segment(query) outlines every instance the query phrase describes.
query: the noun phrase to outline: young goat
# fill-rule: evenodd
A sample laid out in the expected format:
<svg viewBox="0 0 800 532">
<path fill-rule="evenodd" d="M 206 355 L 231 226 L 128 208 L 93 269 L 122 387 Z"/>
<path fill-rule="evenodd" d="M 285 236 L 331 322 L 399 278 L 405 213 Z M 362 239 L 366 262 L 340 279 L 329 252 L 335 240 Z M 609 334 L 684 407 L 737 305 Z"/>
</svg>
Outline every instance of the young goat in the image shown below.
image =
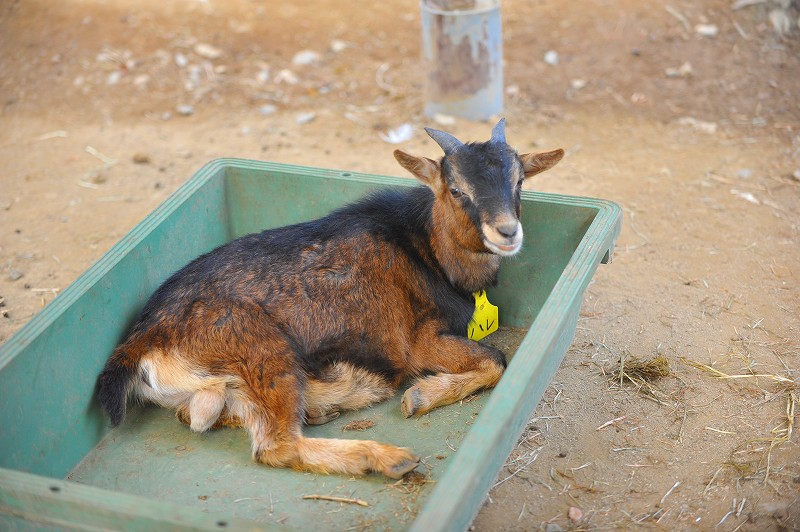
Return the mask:
<svg viewBox="0 0 800 532">
<path fill-rule="evenodd" d="M 260 463 L 322 473 L 360 475 L 374 470 L 396 479 L 418 466 L 418 458 L 407 449 L 371 441 L 304 438 L 302 424 L 322 424 L 336 418 L 341 410 L 357 409 L 389 398 L 407 377 L 418 378 L 401 399 L 402 416 L 420 415 L 498 383 L 507 362 L 500 351 L 465 338 L 474 307 L 473 292 L 495 285 L 501 257 L 514 255 L 521 248 L 520 192 L 524 179 L 552 167 L 563 157 L 563 150 L 519 156 L 505 141 L 504 120 L 499 121 L 489 142 L 464 144 L 446 132 L 425 129 L 446 153 L 440 162 L 395 150 L 396 160 L 428 187 L 380 191 L 318 220 L 270 230 L 237 239 L 197 259 L 170 277 L 150 298 L 124 342 L 116 348 L 99 377 L 98 399 L 115 426 L 123 420 L 130 393 L 176 411 L 178 419 L 199 432 L 221 426 L 243 426 L 251 437 L 253 458 Z"/>
</svg>

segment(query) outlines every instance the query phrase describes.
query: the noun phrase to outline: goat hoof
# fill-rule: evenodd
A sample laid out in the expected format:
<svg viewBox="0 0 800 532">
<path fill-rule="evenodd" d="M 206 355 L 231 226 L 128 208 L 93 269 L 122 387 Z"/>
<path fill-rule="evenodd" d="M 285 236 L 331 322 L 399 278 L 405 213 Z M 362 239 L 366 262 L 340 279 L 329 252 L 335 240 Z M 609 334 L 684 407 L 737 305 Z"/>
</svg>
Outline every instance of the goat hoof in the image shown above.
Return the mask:
<svg viewBox="0 0 800 532">
<path fill-rule="evenodd" d="M 419 464 L 419 459 L 415 456 L 411 455 L 410 459 L 402 460 L 387 468 L 383 473 L 387 476 L 394 479 L 399 479 L 416 468 Z"/>
<path fill-rule="evenodd" d="M 191 420 L 188 409 L 183 407 L 177 409 L 176 413 L 176 417 L 179 422 L 185 425 L 191 425 Z"/>
<path fill-rule="evenodd" d="M 410 388 L 404 393 L 401 404 L 401 411 L 404 418 L 408 418 L 418 413 L 423 405 L 422 395 L 420 390 L 416 386 L 411 388 Z"/>
<path fill-rule="evenodd" d="M 307 413 L 307 417 L 306 422 L 307 425 L 322 425 L 337 419 L 340 415 L 340 411 L 332 411 L 328 413 L 321 413 L 317 414 Z"/>
</svg>

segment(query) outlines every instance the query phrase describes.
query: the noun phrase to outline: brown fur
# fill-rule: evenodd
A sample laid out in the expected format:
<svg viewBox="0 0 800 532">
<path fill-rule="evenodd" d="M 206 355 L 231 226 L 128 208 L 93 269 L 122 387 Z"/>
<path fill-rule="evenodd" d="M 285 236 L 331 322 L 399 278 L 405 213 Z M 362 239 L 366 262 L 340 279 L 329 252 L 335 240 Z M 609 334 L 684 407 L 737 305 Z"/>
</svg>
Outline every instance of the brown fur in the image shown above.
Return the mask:
<svg viewBox="0 0 800 532">
<path fill-rule="evenodd" d="M 403 395 L 400 408 L 405 417 L 420 415 L 497 384 L 504 370 L 503 354 L 451 331 L 465 326 L 469 313 L 468 293 L 494 284 L 501 258 L 487 249 L 486 238 L 499 242 L 503 237 L 494 227 L 506 220 L 518 221 L 513 207 L 480 218 L 489 229 L 478 227 L 450 189 L 458 185 L 475 194 L 466 175 L 443 176 L 442 162 L 395 151 L 398 162 L 434 191 L 427 229 L 409 235 L 404 247 L 371 233 L 283 241 L 281 232 L 253 235 L 198 259 L 166 282 L 152 298 L 130 335 L 114 352 L 100 378 L 100 400 L 113 417 L 124 417 L 124 400 L 129 392 L 175 411 L 178 420 L 199 432 L 222 427 L 243 427 L 250 435 L 254 460 L 264 464 L 322 473 L 359 475 L 374 471 L 396 479 L 416 467 L 418 460 L 408 449 L 371 441 L 304 438 L 302 424 L 322 424 L 336 418 L 341 411 L 361 408 L 391 398 L 405 378 L 419 378 Z M 564 155 L 559 151 L 515 156 L 512 172 L 504 186 L 516 186 L 518 180 L 551 167 Z M 274 253 L 297 253 L 289 260 L 274 264 L 270 254 L 261 258 L 271 266 L 262 270 L 252 256 L 271 242 L 282 242 Z M 430 285 L 432 275 L 445 276 L 447 296 L 433 296 Z M 458 315 L 461 325 L 453 326 L 443 308 Z M 419 268 L 431 269 L 427 279 Z M 352 358 L 337 358 L 342 351 Z"/>
</svg>

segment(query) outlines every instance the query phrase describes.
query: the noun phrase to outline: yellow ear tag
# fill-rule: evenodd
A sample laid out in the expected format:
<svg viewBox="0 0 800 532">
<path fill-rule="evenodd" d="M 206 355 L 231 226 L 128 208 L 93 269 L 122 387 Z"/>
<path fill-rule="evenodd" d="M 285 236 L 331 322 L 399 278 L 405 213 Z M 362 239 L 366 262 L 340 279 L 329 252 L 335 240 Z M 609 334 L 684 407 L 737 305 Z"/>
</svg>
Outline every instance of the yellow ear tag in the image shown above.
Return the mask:
<svg viewBox="0 0 800 532">
<path fill-rule="evenodd" d="M 498 307 L 493 305 L 489 302 L 485 291 L 481 290 L 473 293 L 475 300 L 475 310 L 472 318 L 468 326 L 468 337 L 473 340 L 477 341 L 496 331 L 499 325 L 498 320 Z"/>
</svg>

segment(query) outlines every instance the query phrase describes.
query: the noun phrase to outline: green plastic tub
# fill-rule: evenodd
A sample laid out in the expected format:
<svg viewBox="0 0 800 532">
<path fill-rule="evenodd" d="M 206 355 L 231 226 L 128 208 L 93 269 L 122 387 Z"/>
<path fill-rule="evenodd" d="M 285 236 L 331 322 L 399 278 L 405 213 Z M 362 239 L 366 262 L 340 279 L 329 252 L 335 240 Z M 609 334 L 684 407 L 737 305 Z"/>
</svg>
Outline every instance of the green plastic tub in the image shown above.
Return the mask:
<svg viewBox="0 0 800 532">
<path fill-rule="evenodd" d="M 0 530 L 73 527 L 88 529 L 248 529 L 281 528 L 308 530 L 462 530 L 469 526 L 573 339 L 583 294 L 599 263 L 608 261 L 621 226 L 620 208 L 602 200 L 523 192 L 523 222 L 526 241 L 522 253 L 502 266 L 499 286 L 488 294 L 500 310 L 501 324 L 516 346 L 505 374 L 496 388 L 414 419 L 401 418 L 400 395 L 374 407 L 346 414 L 329 424 L 305 429 L 309 436 L 374 439 L 412 448 L 423 460 L 424 477 L 398 482 L 375 475 L 358 478 L 319 475 L 265 467 L 251 461 L 248 435 L 242 430 L 224 429 L 204 434 L 192 433 L 167 410 L 147 405 L 131 407 L 125 423 L 111 431 L 95 399 L 96 379 L 106 360 L 152 291 L 173 272 L 197 256 L 243 234 L 318 217 L 380 186 L 417 186 L 413 180 L 225 158 L 205 166 L 0 348 Z M 303 498 L 310 494 L 362 500 L 364 505 Z M 347 430 L 364 418 L 375 425 L 365 431 Z"/>
</svg>

